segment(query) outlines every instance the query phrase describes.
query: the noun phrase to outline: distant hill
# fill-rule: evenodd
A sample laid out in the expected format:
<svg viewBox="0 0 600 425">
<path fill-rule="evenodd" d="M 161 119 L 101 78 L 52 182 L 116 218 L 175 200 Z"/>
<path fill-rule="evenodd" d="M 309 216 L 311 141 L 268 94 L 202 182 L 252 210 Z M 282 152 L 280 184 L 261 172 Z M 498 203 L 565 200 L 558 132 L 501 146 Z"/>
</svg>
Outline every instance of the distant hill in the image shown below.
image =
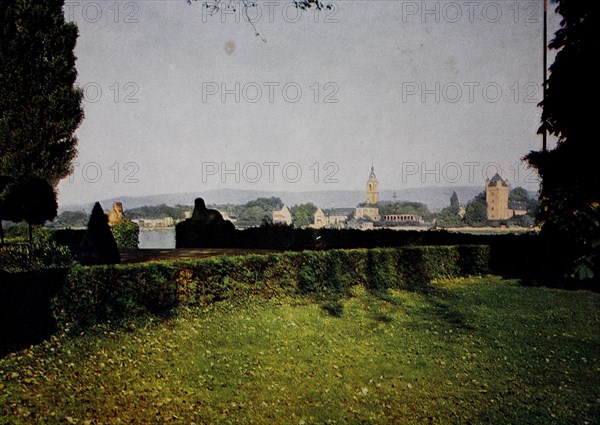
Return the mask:
<svg viewBox="0 0 600 425">
<path fill-rule="evenodd" d="M 99 201 L 105 210 L 111 209 L 114 202 L 122 202 L 124 209 L 163 204 L 173 206 L 179 204 L 192 206 L 196 197 L 203 197 L 207 204 L 242 204 L 260 197 L 280 197 L 285 204 L 290 206 L 303 203 L 311 202 L 321 208 L 354 207 L 365 200 L 364 190 L 356 190 L 311 191 L 303 192 L 260 191 L 228 189 L 214 189 L 201 192 L 174 193 L 135 197 L 118 197 Z M 393 191 L 385 190 L 380 192 L 380 200 L 412 201 L 426 204 L 432 212 L 449 206 L 451 193 L 456 190 L 461 204 L 465 204 L 484 189 L 479 186 L 461 186 L 459 187 L 433 187 L 401 189 L 396 191 L 396 199 Z M 86 204 L 73 204 L 61 206 L 58 211 L 91 211 L 93 203 Z"/>
</svg>

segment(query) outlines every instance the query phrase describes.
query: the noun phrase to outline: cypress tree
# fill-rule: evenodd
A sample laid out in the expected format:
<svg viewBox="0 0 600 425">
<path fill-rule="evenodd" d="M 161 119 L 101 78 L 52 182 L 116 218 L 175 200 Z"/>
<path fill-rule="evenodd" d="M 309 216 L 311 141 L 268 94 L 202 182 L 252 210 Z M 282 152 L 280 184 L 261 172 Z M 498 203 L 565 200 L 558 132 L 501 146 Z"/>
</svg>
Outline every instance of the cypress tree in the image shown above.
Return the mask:
<svg viewBox="0 0 600 425">
<path fill-rule="evenodd" d="M 65 0 L 1 0 L 0 8 L 0 175 L 10 176 L 16 179 L 35 177 L 43 178 L 54 188 L 60 180 L 70 173 L 72 160 L 76 155 L 77 140 L 74 133 L 83 118 L 82 91 L 75 87 L 76 73 L 74 49 L 78 35 L 76 24 L 65 21 L 63 9 Z"/>
<path fill-rule="evenodd" d="M 120 263 L 120 256 L 118 248 L 108 223 L 108 219 L 99 202 L 96 202 L 92 210 L 87 229 L 80 246 L 79 257 L 81 264 L 86 265 L 111 264 Z"/>
</svg>

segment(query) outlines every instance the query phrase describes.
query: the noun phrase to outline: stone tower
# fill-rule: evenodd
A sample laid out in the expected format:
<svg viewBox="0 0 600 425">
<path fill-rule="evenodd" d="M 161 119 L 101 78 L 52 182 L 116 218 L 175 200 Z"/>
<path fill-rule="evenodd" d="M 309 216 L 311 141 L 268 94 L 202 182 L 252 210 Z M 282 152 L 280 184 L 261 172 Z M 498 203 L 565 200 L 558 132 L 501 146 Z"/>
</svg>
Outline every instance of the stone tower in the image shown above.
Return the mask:
<svg viewBox="0 0 600 425">
<path fill-rule="evenodd" d="M 489 220 L 504 220 L 510 218 L 510 213 L 508 207 L 509 190 L 508 185 L 498 173 L 492 179 L 486 181 L 486 193 L 487 215 Z"/>
<path fill-rule="evenodd" d="M 379 200 L 378 185 L 378 181 L 375 175 L 374 170 L 374 166 L 372 165 L 370 174 L 366 186 L 366 200 L 367 204 L 373 205 L 377 204 Z"/>
</svg>

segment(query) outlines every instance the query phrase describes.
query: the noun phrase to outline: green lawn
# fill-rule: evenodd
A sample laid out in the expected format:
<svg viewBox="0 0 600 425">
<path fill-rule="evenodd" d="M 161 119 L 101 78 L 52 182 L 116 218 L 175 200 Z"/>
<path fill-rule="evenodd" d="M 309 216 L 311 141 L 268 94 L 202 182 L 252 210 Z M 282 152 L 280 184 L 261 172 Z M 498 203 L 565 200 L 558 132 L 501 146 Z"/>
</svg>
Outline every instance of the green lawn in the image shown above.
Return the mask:
<svg viewBox="0 0 600 425">
<path fill-rule="evenodd" d="M 585 424 L 600 423 L 600 293 L 527 287 L 494 276 L 439 283 L 429 292 L 392 291 L 384 295 L 375 295 L 355 286 L 352 297 L 325 305 L 302 297 L 268 300 L 256 298 L 240 303 L 219 303 L 205 309 L 184 312 L 172 319 L 148 321 L 120 330 L 97 329 L 78 336 L 60 335 L 36 347 L 0 359 L 0 423 L 188 423 L 253 423 L 284 424 L 321 423 L 394 423 Z"/>
</svg>

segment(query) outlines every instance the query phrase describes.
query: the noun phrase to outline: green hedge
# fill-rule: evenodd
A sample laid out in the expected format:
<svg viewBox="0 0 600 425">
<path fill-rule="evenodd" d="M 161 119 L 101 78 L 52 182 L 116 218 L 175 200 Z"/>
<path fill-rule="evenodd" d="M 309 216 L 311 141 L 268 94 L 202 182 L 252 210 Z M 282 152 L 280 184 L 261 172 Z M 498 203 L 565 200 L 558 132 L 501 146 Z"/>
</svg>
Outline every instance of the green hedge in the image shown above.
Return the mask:
<svg viewBox="0 0 600 425">
<path fill-rule="evenodd" d="M 0 271 L 12 273 L 53 268 L 65 268 L 70 266 L 74 261 L 73 257 L 67 247 L 61 246 L 51 241 L 37 240 L 32 244 L 22 244 L 0 245 Z"/>
<path fill-rule="evenodd" d="M 72 268 L 62 289 L 53 301 L 53 312 L 59 326 L 65 327 L 71 324 L 84 326 L 109 320 L 118 320 L 141 314 L 165 312 L 180 306 L 200 306 L 224 299 L 241 299 L 251 295 L 272 296 L 276 294 L 302 294 L 325 298 L 344 296 L 353 285 L 360 284 L 377 291 L 392 288 L 414 289 L 430 284 L 432 280 L 488 273 L 489 246 L 437 246 L 422 247 L 313 251 L 264 255 L 254 255 L 156 262 L 139 264 L 79 267 Z"/>
<path fill-rule="evenodd" d="M 139 225 L 131 221 L 124 220 L 111 226 L 111 231 L 113 235 L 118 248 L 125 248 L 136 249 L 138 248 L 139 234 Z"/>
</svg>

